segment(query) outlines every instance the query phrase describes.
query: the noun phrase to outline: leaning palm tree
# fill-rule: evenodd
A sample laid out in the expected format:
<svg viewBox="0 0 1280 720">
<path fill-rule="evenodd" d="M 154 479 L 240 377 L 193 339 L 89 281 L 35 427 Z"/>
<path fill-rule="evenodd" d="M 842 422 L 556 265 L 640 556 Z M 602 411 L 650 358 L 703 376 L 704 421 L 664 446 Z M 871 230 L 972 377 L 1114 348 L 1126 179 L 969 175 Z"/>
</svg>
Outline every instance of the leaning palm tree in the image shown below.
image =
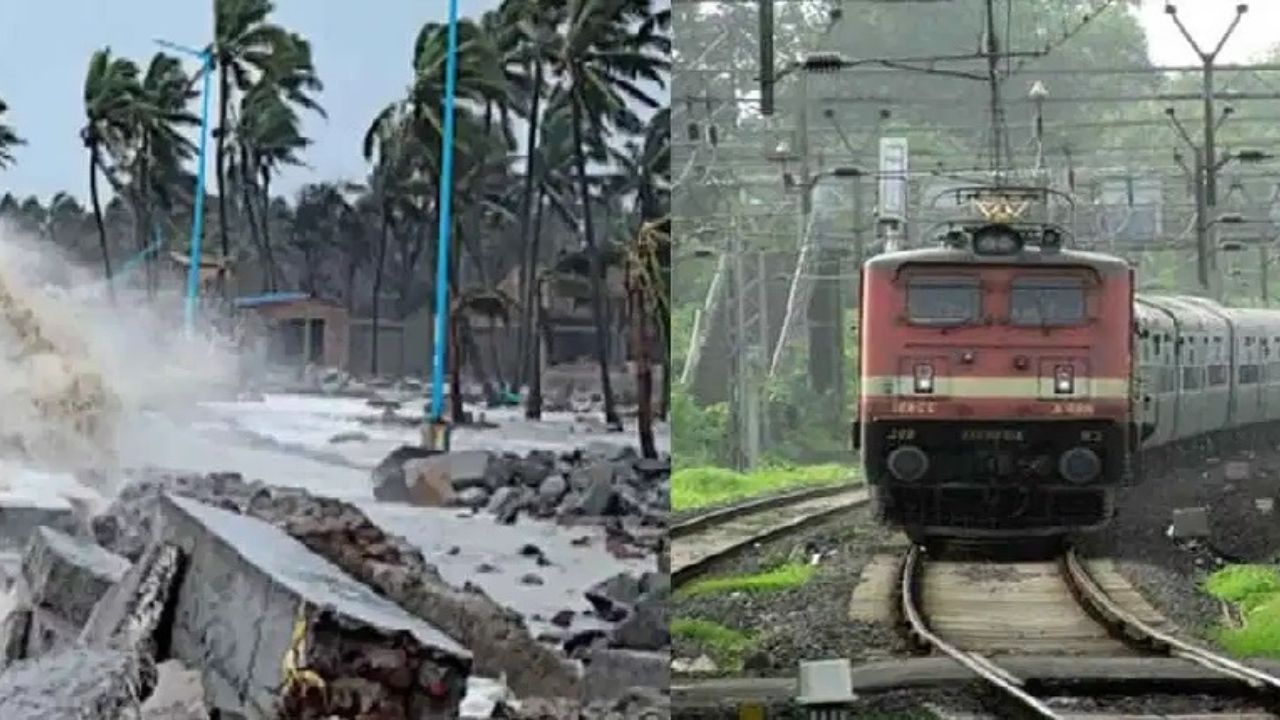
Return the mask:
<svg viewBox="0 0 1280 720">
<path fill-rule="evenodd" d="M 99 171 L 110 174 L 113 170 L 106 161 L 107 154 L 117 153 L 132 143 L 136 133 L 135 115 L 141 91 L 138 66 L 126 58 L 113 58 L 108 47 L 94 53 L 90 61 L 83 92 L 86 122 L 81 131 L 81 139 L 89 154 L 90 166 L 90 191 L 99 238 L 105 275 L 110 289 L 112 273 L 108 244 L 98 186 Z"/>
<path fill-rule="evenodd" d="M 310 144 L 310 140 L 301 134 L 299 116 L 283 99 L 269 76 L 265 76 L 246 92 L 241 100 L 236 135 L 239 157 L 235 166 L 252 237 L 264 264 L 263 291 L 275 290 L 279 279 L 279 268 L 271 241 L 268 211 L 272 178 L 282 165 L 301 165 L 298 153 Z"/>
<path fill-rule="evenodd" d="M 627 101 L 636 102 L 656 110 L 662 104 L 636 83 L 643 80 L 662 86 L 670 66 L 671 40 L 665 32 L 670 22 L 670 10 L 652 11 L 651 0 L 570 0 L 566 29 L 563 34 L 559 60 L 568 80 L 573 122 L 575 156 L 584 239 L 591 256 L 592 309 L 595 326 L 606 422 L 617 429 L 622 424 L 614 406 L 608 370 L 604 300 L 604 265 L 593 221 L 590 181 L 587 175 L 587 124 L 599 128 L 607 122 L 626 132 L 638 132 L 642 125 Z"/>
<path fill-rule="evenodd" d="M 398 217 L 404 216 L 415 191 L 422 187 L 421 160 L 423 156 L 406 104 L 397 104 L 376 116 L 366 133 L 362 149 L 365 159 L 373 164 L 368 186 L 378 208 L 379 234 L 371 296 L 371 343 L 370 374 L 376 376 L 379 371 L 379 327 L 384 279 L 390 238 L 397 232 Z"/>
<path fill-rule="evenodd" d="M 152 59 L 138 86 L 138 98 L 132 109 L 132 133 L 134 146 L 129 149 L 126 167 L 131 180 L 127 189 L 134 210 L 137 251 L 143 252 L 151 242 L 156 227 L 155 210 L 157 206 L 170 210 L 173 205 L 173 188 L 180 178 L 182 165 L 194 155 L 195 147 L 182 131 L 199 124 L 199 119 L 188 110 L 188 103 L 198 95 L 191 86 L 179 60 L 163 53 L 157 53 Z M 147 255 L 145 264 L 148 292 L 155 292 L 154 255 Z"/>
<path fill-rule="evenodd" d="M 227 215 L 226 172 L 228 158 L 226 143 L 232 131 L 228 124 L 228 114 L 232 104 L 232 91 L 245 92 L 266 76 L 289 102 L 315 110 L 320 108 L 308 93 L 322 89 L 311 61 L 310 46 L 301 37 L 267 21 L 275 6 L 269 0 L 215 0 L 215 37 L 213 51 L 219 74 L 219 120 L 216 138 L 215 160 L 217 177 L 221 250 L 224 258 L 230 255 Z"/>
<path fill-rule="evenodd" d="M 25 145 L 25 142 L 10 125 L 0 122 L 0 170 L 16 161 L 12 151 L 17 146 Z M 6 113 L 9 107 L 0 99 L 0 118 Z"/>
</svg>

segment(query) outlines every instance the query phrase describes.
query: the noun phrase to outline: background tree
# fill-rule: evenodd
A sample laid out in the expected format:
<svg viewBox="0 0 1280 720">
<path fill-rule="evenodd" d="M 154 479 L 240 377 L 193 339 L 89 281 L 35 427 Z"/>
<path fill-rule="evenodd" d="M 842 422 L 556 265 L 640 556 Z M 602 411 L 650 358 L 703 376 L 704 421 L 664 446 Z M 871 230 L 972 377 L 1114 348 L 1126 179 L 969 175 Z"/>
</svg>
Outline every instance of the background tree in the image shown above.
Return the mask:
<svg viewBox="0 0 1280 720">
<path fill-rule="evenodd" d="M 25 140 L 18 136 L 13 127 L 3 122 L 3 115 L 8 111 L 8 107 L 3 100 L 0 100 L 0 170 L 16 161 L 12 151 L 17 147 L 25 144 Z"/>
</svg>

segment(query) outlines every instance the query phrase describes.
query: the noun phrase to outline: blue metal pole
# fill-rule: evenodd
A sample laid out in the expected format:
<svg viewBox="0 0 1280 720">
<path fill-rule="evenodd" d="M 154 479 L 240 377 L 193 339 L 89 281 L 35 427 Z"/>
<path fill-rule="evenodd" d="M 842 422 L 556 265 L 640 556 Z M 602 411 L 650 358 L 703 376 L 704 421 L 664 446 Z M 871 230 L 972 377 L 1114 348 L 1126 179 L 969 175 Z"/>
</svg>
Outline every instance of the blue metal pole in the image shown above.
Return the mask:
<svg viewBox="0 0 1280 720">
<path fill-rule="evenodd" d="M 206 158 L 210 97 L 210 83 L 213 67 L 211 50 L 205 50 L 200 55 L 203 75 L 202 108 L 200 138 L 197 163 L 197 177 L 194 202 L 192 233 L 190 247 L 190 259 L 184 317 L 186 330 L 189 334 L 194 331 L 196 304 L 199 288 L 199 281 L 202 253 L 201 247 L 204 221 L 204 202 L 205 198 Z"/>
<path fill-rule="evenodd" d="M 439 184 L 439 215 L 433 369 L 432 373 L 431 422 L 439 423 L 443 416 L 443 392 L 446 349 L 448 342 L 448 293 L 452 187 L 457 51 L 458 0 L 449 0 L 445 89 L 443 103 L 442 163 Z"/>
</svg>

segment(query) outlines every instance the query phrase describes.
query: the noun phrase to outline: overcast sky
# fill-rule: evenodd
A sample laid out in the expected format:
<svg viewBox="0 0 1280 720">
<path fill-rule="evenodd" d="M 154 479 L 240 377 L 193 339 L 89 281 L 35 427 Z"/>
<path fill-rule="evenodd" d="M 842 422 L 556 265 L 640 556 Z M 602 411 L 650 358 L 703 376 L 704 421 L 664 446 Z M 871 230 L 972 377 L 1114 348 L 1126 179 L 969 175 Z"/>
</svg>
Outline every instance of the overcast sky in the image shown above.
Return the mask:
<svg viewBox="0 0 1280 720">
<path fill-rule="evenodd" d="M 1253 0 L 1246 15 L 1227 42 L 1217 60 L 1224 63 L 1244 63 L 1257 60 L 1280 41 L 1280 35 L 1276 31 L 1280 26 L 1280 3 L 1276 0 Z M 1148 38 L 1149 50 L 1154 62 L 1165 65 L 1199 63 L 1198 57 L 1177 28 L 1176 24 L 1164 13 L 1164 0 L 1144 0 L 1138 15 Z M 1232 0 L 1179 0 L 1175 3 L 1179 17 L 1202 49 L 1209 51 L 1214 47 L 1234 17 L 1236 2 Z"/>
<path fill-rule="evenodd" d="M 87 197 L 87 159 L 77 134 L 83 123 L 83 79 L 91 53 L 105 45 L 144 64 L 157 49 L 155 37 L 195 47 L 206 43 L 213 30 L 209 0 L 37 0 L 29 3 L 10 0 L 0 12 L 0 95 L 11 108 L 6 118 L 30 144 L 18 150 L 18 165 L 0 172 L 0 191 L 47 196 L 60 190 Z M 359 149 L 363 134 L 376 111 L 403 93 L 411 77 L 412 44 L 424 22 L 445 20 L 446 4 L 443 0 L 371 0 L 365 3 L 333 0 L 276 0 L 275 21 L 311 39 L 318 71 L 326 87 L 321 99 L 329 120 L 305 114 L 305 133 L 316 142 L 305 155 L 312 169 L 287 169 L 277 185 L 286 194 L 307 182 L 320 179 L 362 180 L 368 172 Z M 498 5 L 498 0 L 460 0 L 461 15 L 477 15 Z M 210 188 L 214 181 L 210 162 Z M 213 109 L 216 113 L 216 82 Z"/>
<path fill-rule="evenodd" d="M 10 106 L 9 120 L 30 143 L 19 150 L 17 166 L 0 172 L 0 191 L 46 196 L 64 189 L 82 197 L 87 193 L 87 164 L 77 136 L 83 117 L 81 91 L 88 58 L 94 50 L 109 44 L 115 52 L 145 62 L 156 49 L 153 38 L 200 46 L 211 33 L 210 3 L 202 0 L 129 0 L 125 3 L 109 3 L 104 0 L 42 0 L 5 3 L 0 30 L 0 95 Z M 311 167 L 286 170 L 276 187 L 290 193 L 303 183 L 319 179 L 362 179 L 367 172 L 358 144 L 374 112 L 402 93 L 410 78 L 412 42 L 423 22 L 445 19 L 444 0 L 375 0 L 376 4 L 330 0 L 277 0 L 276 21 L 312 39 L 318 70 L 327 87 L 321 99 L 330 119 L 305 115 L 305 131 L 316 143 L 305 156 Z M 1220 55 L 1221 62 L 1247 62 L 1259 58 L 1280 39 L 1280 0 L 1257 0 Z M 1163 0 L 1145 0 L 1139 15 L 1148 36 L 1153 61 L 1162 64 L 1189 64 L 1198 60 L 1163 10 Z M 1230 21 L 1235 3 L 1224 0 L 1180 0 L 1179 14 L 1203 46 L 1212 46 Z M 460 0 L 462 15 L 476 15 L 496 6 L 499 0 Z"/>
</svg>

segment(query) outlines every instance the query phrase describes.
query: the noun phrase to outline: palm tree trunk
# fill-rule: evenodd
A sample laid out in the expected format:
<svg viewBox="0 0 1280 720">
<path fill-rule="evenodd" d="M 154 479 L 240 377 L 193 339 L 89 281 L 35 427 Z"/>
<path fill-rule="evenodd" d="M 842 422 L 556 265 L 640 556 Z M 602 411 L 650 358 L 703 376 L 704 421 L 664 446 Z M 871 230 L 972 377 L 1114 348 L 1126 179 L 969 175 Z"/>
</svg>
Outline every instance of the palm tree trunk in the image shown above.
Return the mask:
<svg viewBox="0 0 1280 720">
<path fill-rule="evenodd" d="M 657 453 L 653 430 L 653 413 L 652 400 L 653 380 L 648 354 L 648 310 L 643 288 L 637 283 L 628 283 L 632 301 L 632 323 L 634 336 L 637 392 L 638 398 L 638 432 L 642 456 L 646 458 L 656 459 Z"/>
<path fill-rule="evenodd" d="M 537 170 L 536 166 L 539 113 L 543 67 L 541 61 L 535 62 L 534 75 L 534 92 L 530 105 L 529 123 L 526 142 L 527 154 L 525 177 L 523 182 L 521 246 L 525 251 L 520 283 L 522 316 L 517 342 L 518 371 L 516 379 L 517 387 L 529 381 L 529 349 L 536 312 L 533 307 L 533 278 L 538 257 L 536 237 L 531 237 L 532 229 L 531 214 L 535 213 L 534 200 L 534 187 Z M 542 194 L 539 190 L 538 201 L 540 207 Z"/>
<path fill-rule="evenodd" d="M 95 220 L 98 231 L 104 269 L 109 295 L 114 303 L 113 276 L 107 238 L 99 196 L 97 177 L 97 170 L 99 163 L 99 153 L 98 146 L 95 142 L 90 145 L 90 188 Z"/>
<path fill-rule="evenodd" d="M 227 209 L 225 187 L 225 166 L 224 145 L 227 133 L 227 120 L 230 86 L 228 68 L 226 62 L 219 62 L 219 81 L 220 85 L 219 102 L 219 125 L 216 140 L 216 166 L 219 208 L 219 225 L 222 257 L 224 261 L 229 257 L 229 238 L 227 222 Z M 226 282 L 222 263 L 218 272 L 218 283 L 220 291 L 226 296 Z M 193 258 L 192 262 L 199 262 L 198 258 Z"/>
<path fill-rule="evenodd" d="M 263 266 L 263 275 L 260 287 L 262 292 L 268 292 L 271 284 L 269 278 L 270 270 L 267 266 L 266 253 L 261 241 L 252 199 L 252 183 L 248 152 L 242 147 L 240 153 L 241 157 L 239 185 L 241 190 L 241 199 L 244 204 L 253 244 L 260 252 L 260 260 Z"/>
<path fill-rule="evenodd" d="M 586 172 L 586 161 L 582 127 L 582 101 L 577 90 L 580 75 L 575 71 L 571 71 L 574 90 L 571 99 L 573 136 L 580 194 L 582 203 L 584 231 L 590 257 L 589 271 L 592 290 L 592 312 L 596 338 L 596 353 L 601 375 L 601 386 L 604 404 L 605 423 L 612 429 L 621 429 L 621 423 L 615 408 L 609 371 L 604 311 L 604 276 L 603 259 L 594 232 L 588 183 Z"/>
<path fill-rule="evenodd" d="M 383 204 L 381 234 L 372 290 L 371 329 L 371 362 L 370 373 L 373 378 L 378 376 L 380 302 L 390 223 L 390 210 Z"/>
<path fill-rule="evenodd" d="M 270 282 L 269 291 L 276 291 L 279 286 L 277 282 L 280 272 L 275 260 L 270 234 L 270 185 L 271 177 L 269 168 L 265 165 L 261 167 L 262 189 L 262 239 L 267 263 L 268 277 Z"/>
</svg>

